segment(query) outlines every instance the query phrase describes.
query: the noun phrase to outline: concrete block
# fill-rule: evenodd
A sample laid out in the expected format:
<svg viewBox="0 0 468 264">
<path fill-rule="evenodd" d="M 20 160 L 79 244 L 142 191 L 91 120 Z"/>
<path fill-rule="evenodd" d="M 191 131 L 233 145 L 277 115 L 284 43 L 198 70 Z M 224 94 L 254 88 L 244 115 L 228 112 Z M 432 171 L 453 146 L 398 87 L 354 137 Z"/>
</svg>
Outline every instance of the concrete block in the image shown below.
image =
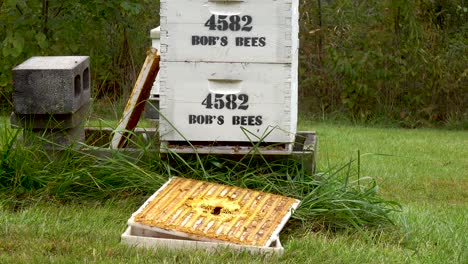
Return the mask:
<svg viewBox="0 0 468 264">
<path fill-rule="evenodd" d="M 14 111 L 17 114 L 69 114 L 74 113 L 80 109 L 83 105 L 90 101 L 90 61 L 88 56 L 57 56 L 55 57 L 33 57 L 29 59 L 13 69 L 14 95 L 13 93 Z"/>
<path fill-rule="evenodd" d="M 67 114 L 54 114 L 50 115 L 46 114 L 24 114 L 12 113 L 10 119 L 12 128 L 39 129 L 67 129 L 82 126 L 86 118 L 91 105 L 89 102 L 84 105 L 77 111 L 75 113 Z"/>
</svg>

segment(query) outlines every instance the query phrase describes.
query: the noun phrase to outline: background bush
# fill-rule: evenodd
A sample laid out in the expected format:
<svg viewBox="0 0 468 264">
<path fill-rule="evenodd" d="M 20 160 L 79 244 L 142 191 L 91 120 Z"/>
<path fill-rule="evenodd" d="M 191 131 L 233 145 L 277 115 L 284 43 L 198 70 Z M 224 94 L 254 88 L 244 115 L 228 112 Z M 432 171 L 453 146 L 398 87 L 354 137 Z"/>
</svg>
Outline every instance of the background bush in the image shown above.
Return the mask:
<svg viewBox="0 0 468 264">
<path fill-rule="evenodd" d="M 468 0 L 300 0 L 301 9 L 300 96 L 300 111 L 312 117 L 343 116 L 360 121 L 379 120 L 396 123 L 406 127 L 413 127 L 460 122 L 466 127 L 468 118 Z M 34 55 L 91 55 L 93 92 L 94 97 L 124 98 L 131 88 L 149 45 L 149 30 L 159 24 L 159 1 L 139 0 L 116 1 L 0 0 L 0 105 L 10 107 L 12 89 L 11 68 Z"/>
<path fill-rule="evenodd" d="M 307 99 L 302 101 L 302 110 L 322 115 L 338 112 L 345 113 L 354 119 L 365 120 L 380 118 L 398 122 L 403 126 L 412 127 L 437 123 L 445 123 L 457 120 L 468 120 L 468 0 L 366 0 L 362 1 L 350 0 L 303 0 L 301 16 L 301 62 L 300 77 L 301 97 Z"/>
<path fill-rule="evenodd" d="M 159 24 L 159 1 L 137 0 L 122 1 L 88 0 L 67 1 L 51 0 L 0 0 L 0 62 L 0 95 L 3 105 L 11 104 L 12 83 L 11 72 L 12 68 L 32 56 L 73 55 L 91 55 L 91 63 L 93 86 L 93 96 L 98 97 L 108 96 L 112 98 L 117 98 L 128 93 L 138 74 L 140 66 L 143 62 L 150 44 L 149 37 L 149 30 Z"/>
</svg>

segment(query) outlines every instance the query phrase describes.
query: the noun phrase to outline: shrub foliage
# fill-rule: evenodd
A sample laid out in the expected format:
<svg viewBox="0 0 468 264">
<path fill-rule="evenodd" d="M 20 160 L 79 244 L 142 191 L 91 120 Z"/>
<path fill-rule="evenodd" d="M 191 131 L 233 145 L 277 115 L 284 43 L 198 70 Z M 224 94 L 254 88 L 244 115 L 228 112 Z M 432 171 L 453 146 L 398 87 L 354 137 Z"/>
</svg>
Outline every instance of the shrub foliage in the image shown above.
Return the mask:
<svg viewBox="0 0 468 264">
<path fill-rule="evenodd" d="M 86 1 L 81 0 L 73 1 L 43 0 L 39 1 L 23 0 L 1 0 L 0 5 L 0 71 L 0 94 L 1 102 L 5 104 L 11 103 L 12 84 L 11 69 L 31 56 L 76 55 L 91 55 L 91 64 L 94 96 L 99 97 L 105 96 L 116 97 L 128 93 L 128 88 L 134 83 L 140 67 L 143 62 L 146 50 L 150 45 L 148 40 L 149 30 L 159 24 L 159 1 L 141 1 L 137 0 L 115 1 L 106 1 L 102 0 Z"/>
<path fill-rule="evenodd" d="M 355 119 L 366 120 L 380 116 L 384 116 L 405 126 L 417 126 L 429 123 L 441 123 L 456 119 L 467 119 L 468 85 L 468 2 L 464 0 L 368 0 L 364 1 L 346 0 L 303 0 L 302 4 L 301 21 L 301 52 L 300 85 L 302 98 L 308 98 L 303 102 L 306 109 L 313 113 L 345 112 Z"/>
</svg>

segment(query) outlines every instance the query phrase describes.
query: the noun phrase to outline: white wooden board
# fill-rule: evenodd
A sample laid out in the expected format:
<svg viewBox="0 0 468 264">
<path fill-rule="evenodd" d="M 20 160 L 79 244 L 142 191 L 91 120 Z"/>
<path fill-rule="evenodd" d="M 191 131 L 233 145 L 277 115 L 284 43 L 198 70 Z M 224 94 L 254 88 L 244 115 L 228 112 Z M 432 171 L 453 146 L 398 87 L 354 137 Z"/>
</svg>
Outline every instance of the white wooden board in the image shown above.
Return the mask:
<svg viewBox="0 0 468 264">
<path fill-rule="evenodd" d="M 181 141 L 185 139 L 192 141 L 229 141 L 242 142 L 257 141 L 267 133 L 271 132 L 262 142 L 293 142 L 296 131 L 297 119 L 297 87 L 296 82 L 291 82 L 296 78 L 292 73 L 292 64 L 219 63 L 200 63 L 166 62 L 162 67 L 160 72 L 161 82 L 161 102 L 160 106 L 161 114 L 166 118 L 161 118 L 160 129 L 161 141 Z M 253 136 L 249 139 L 241 127 L 255 134 L 258 138 Z"/>
<path fill-rule="evenodd" d="M 152 41 L 152 48 L 154 48 L 158 50 L 159 52 L 160 48 L 160 27 L 159 27 L 152 29 L 150 32 L 150 37 Z M 160 88 L 159 81 L 160 78 L 159 75 L 157 75 L 150 93 L 151 98 L 157 98 L 159 99 Z"/>
<path fill-rule="evenodd" d="M 133 131 L 137 124 L 144 109 L 145 103 L 149 96 L 154 82 L 160 68 L 160 57 L 159 57 L 156 49 L 152 48 L 147 53 L 147 57 L 143 65 L 126 106 L 123 114 L 112 138 L 111 149 L 116 149 L 126 146 L 129 133 L 129 131 Z"/>
<path fill-rule="evenodd" d="M 276 240 L 272 245 L 267 247 L 249 246 L 240 245 L 222 242 L 213 242 L 192 240 L 182 237 L 173 236 L 151 230 L 144 229 L 136 227 L 128 226 L 124 233 L 121 236 L 121 242 L 128 245 L 147 248 L 158 248 L 178 250 L 195 250 L 193 249 L 214 251 L 218 249 L 229 248 L 240 251 L 245 250 L 254 253 L 272 253 L 281 255 L 285 251 L 279 239 Z"/>
<path fill-rule="evenodd" d="M 290 63 L 296 59 L 298 47 L 298 0 L 256 0 L 222 1 L 190 0 L 161 0 L 161 51 L 162 61 L 201 61 L 226 62 Z"/>
</svg>

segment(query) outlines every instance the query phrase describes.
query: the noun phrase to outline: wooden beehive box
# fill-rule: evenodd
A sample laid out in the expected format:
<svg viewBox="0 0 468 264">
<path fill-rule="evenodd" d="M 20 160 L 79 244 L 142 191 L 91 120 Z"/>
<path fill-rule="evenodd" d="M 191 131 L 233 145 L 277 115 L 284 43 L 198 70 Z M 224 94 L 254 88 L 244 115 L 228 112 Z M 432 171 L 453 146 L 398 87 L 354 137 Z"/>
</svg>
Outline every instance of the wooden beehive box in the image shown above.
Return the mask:
<svg viewBox="0 0 468 264">
<path fill-rule="evenodd" d="M 161 35 L 160 108 L 162 115 L 160 126 L 160 134 L 162 142 L 178 143 L 186 140 L 205 143 L 216 142 L 224 144 L 243 142 L 252 142 L 285 143 L 286 151 L 291 151 L 296 131 L 297 117 L 298 19 L 298 0 L 292 0 L 171 0 L 161 0 Z"/>
<path fill-rule="evenodd" d="M 161 0 L 161 56 L 163 61 L 173 61 L 182 62 L 187 61 L 210 62 L 270 63 L 291 63 L 297 55 L 298 41 L 298 0 Z"/>
</svg>

